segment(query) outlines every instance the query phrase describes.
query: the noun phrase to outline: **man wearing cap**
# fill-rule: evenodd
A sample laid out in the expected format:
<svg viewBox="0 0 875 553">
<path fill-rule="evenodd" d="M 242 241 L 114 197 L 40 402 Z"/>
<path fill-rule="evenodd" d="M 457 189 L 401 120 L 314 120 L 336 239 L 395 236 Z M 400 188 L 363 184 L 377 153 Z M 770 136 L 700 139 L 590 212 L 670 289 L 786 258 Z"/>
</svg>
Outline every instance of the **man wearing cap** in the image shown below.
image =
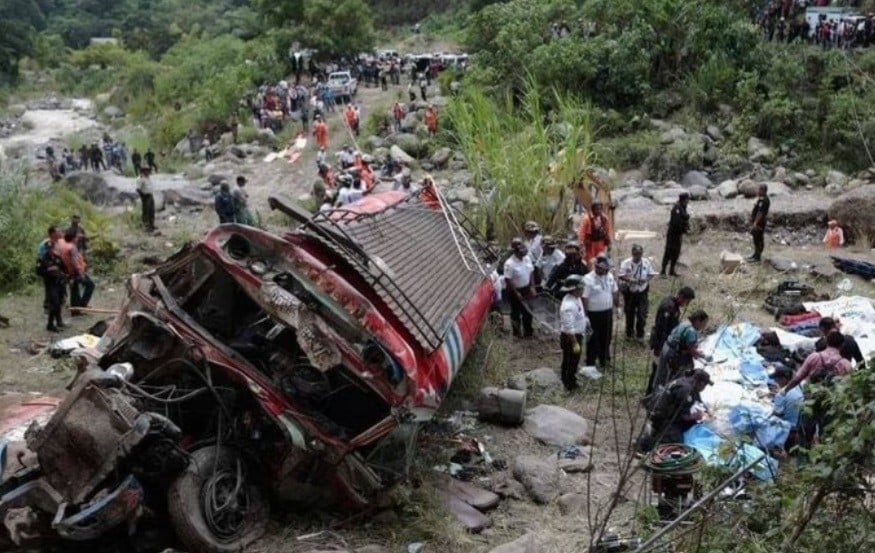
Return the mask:
<svg viewBox="0 0 875 553">
<path fill-rule="evenodd" d="M 565 254 L 556 248 L 556 242 L 554 238 L 548 235 L 543 237 L 542 244 L 543 250 L 542 254 L 536 263 L 537 273 L 540 278 L 540 283 L 546 283 L 554 268 L 563 262 L 565 258 Z"/>
<path fill-rule="evenodd" d="M 668 296 L 661 301 L 656 314 L 654 325 L 651 332 L 649 346 L 654 356 L 659 359 L 664 345 L 669 335 L 679 325 L 681 309 L 687 306 L 695 297 L 694 291 L 688 287 L 682 287 L 675 296 Z M 654 388 L 653 380 L 657 370 L 657 362 L 653 361 L 651 368 L 651 375 L 647 389 L 648 394 L 652 392 Z"/>
<path fill-rule="evenodd" d="M 543 253 L 542 242 L 542 237 L 540 233 L 540 227 L 536 221 L 527 221 L 524 225 L 524 243 L 526 246 L 533 264 L 537 265 Z"/>
<path fill-rule="evenodd" d="M 678 378 L 671 382 L 655 396 L 652 406 L 649 410 L 649 417 L 651 424 L 652 445 L 675 443 L 683 443 L 683 434 L 698 422 L 705 417 L 706 411 L 699 407 L 702 401 L 700 395 L 706 386 L 714 384 L 706 370 L 696 369 L 688 375 Z"/>
<path fill-rule="evenodd" d="M 584 262 L 591 267 L 593 262 L 598 254 L 607 251 L 611 244 L 613 233 L 609 220 L 602 212 L 603 205 L 601 201 L 593 200 L 590 212 L 583 217 L 579 231 L 579 239 L 584 251 Z"/>
<path fill-rule="evenodd" d="M 690 195 L 686 192 L 682 192 L 679 196 L 678 200 L 672 208 L 667 231 L 665 247 L 660 275 L 665 276 L 668 267 L 670 276 L 677 276 L 676 267 L 681 251 L 683 235 L 689 231 L 689 216 L 687 212 L 687 207 Z"/>
<path fill-rule="evenodd" d="M 592 331 L 587 344 L 586 365 L 593 365 L 597 362 L 602 366 L 606 366 L 610 359 L 610 347 L 613 328 L 613 311 L 619 307 L 619 291 L 617 283 L 614 277 L 610 272 L 610 262 L 606 255 L 599 255 L 595 260 L 593 271 L 584 276 L 583 280 L 584 284 L 583 301 L 586 312 Z"/>
<path fill-rule="evenodd" d="M 519 243 L 514 246 L 512 255 L 504 263 L 503 272 L 506 288 L 506 295 L 511 311 L 511 324 L 514 336 L 527 338 L 533 335 L 532 323 L 533 319 L 532 313 L 525 304 L 525 300 L 534 295 L 534 267 L 530 258 L 525 244 Z"/>
<path fill-rule="evenodd" d="M 693 369 L 695 358 L 708 358 L 698 350 L 698 344 L 700 337 L 699 333 L 703 331 L 708 321 L 708 316 L 703 310 L 697 310 L 691 314 L 688 321 L 680 324 L 672 330 L 663 347 L 656 367 L 655 374 L 651 375 L 650 384 L 652 389 L 647 391 L 656 390 L 678 377 L 689 372 Z"/>
<path fill-rule="evenodd" d="M 550 274 L 545 274 L 547 281 L 544 288 L 551 292 L 557 299 L 562 297 L 559 289 L 566 278 L 572 275 L 585 275 L 588 271 L 581 259 L 580 254 L 580 246 L 575 242 L 568 242 L 565 246 L 564 257 L 563 261 L 553 268 Z"/>
<path fill-rule="evenodd" d="M 750 221 L 751 226 L 750 231 L 752 238 L 754 249 L 753 254 L 746 260 L 753 263 L 760 262 L 762 253 L 764 248 L 764 233 L 766 225 L 766 221 L 770 207 L 770 201 L 768 197 L 768 188 L 766 184 L 760 184 L 758 190 L 758 197 L 751 214 Z"/>
<path fill-rule="evenodd" d="M 563 355 L 561 369 L 561 379 L 566 390 L 572 391 L 578 388 L 576 377 L 576 372 L 580 361 L 583 339 L 589 325 L 581 299 L 584 288 L 583 279 L 580 275 L 572 275 L 565 279 L 561 291 L 565 294 L 560 305 L 559 321 L 560 329 L 560 343 Z"/>
<path fill-rule="evenodd" d="M 643 342 L 649 302 L 648 298 L 649 282 L 655 275 L 650 260 L 643 257 L 643 247 L 635 243 L 632 247 L 632 256 L 622 262 L 618 273 L 623 299 L 626 321 L 626 339 L 632 339 L 634 330 L 634 337 Z"/>
</svg>

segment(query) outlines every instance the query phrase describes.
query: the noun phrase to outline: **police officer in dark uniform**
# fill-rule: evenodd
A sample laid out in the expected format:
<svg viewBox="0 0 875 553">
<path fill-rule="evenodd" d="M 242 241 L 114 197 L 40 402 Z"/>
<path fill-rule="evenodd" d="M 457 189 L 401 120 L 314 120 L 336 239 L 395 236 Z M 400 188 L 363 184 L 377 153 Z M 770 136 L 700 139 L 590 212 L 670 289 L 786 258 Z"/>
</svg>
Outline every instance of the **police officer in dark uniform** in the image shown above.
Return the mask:
<svg viewBox="0 0 875 553">
<path fill-rule="evenodd" d="M 668 296 L 661 301 L 656 314 L 653 328 L 651 332 L 649 346 L 656 359 L 652 364 L 650 377 L 646 393 L 649 394 L 653 391 L 658 359 L 662 352 L 663 346 L 674 328 L 679 325 L 681 309 L 690 303 L 695 297 L 694 291 L 688 287 L 682 287 L 675 296 Z"/>
<path fill-rule="evenodd" d="M 701 392 L 709 385 L 713 384 L 709 374 L 705 370 L 697 369 L 687 376 L 683 376 L 669 383 L 654 399 L 652 406 L 649 410 L 649 416 L 651 424 L 651 438 L 655 444 L 683 443 L 683 434 L 705 416 L 705 411 L 692 409 L 695 404 L 701 402 Z"/>
<path fill-rule="evenodd" d="M 580 250 L 580 246 L 575 242 L 568 242 L 565 246 L 565 259 L 558 265 L 554 267 L 543 288 L 548 291 L 556 298 L 561 299 L 564 294 L 559 290 L 566 278 L 572 275 L 578 275 L 583 276 L 589 271 L 581 259 Z"/>
<path fill-rule="evenodd" d="M 751 225 L 750 232 L 752 236 L 754 249 L 753 255 L 746 259 L 747 261 L 756 263 L 761 261 L 761 257 L 764 247 L 764 233 L 766 225 L 766 220 L 770 207 L 770 201 L 767 194 L 768 190 L 766 184 L 760 184 L 758 192 L 758 197 L 751 214 Z"/>
<path fill-rule="evenodd" d="M 689 230 L 689 216 L 687 212 L 687 207 L 690 197 L 687 192 L 682 192 L 679 196 L 678 200 L 672 209 L 666 237 L 666 241 L 660 276 L 665 276 L 667 267 L 671 276 L 677 276 L 676 271 L 676 265 L 681 253 L 682 242 L 682 238 Z"/>
</svg>

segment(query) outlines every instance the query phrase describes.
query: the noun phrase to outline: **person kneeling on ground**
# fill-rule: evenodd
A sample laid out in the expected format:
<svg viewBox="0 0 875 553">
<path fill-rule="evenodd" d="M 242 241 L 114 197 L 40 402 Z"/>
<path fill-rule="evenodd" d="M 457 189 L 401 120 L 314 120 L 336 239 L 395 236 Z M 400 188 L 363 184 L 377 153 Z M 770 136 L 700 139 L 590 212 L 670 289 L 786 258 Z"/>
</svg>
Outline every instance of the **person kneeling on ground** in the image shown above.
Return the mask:
<svg viewBox="0 0 875 553">
<path fill-rule="evenodd" d="M 708 373 L 701 369 L 696 369 L 687 376 L 683 376 L 673 381 L 651 397 L 648 407 L 648 414 L 651 427 L 650 433 L 639 438 L 638 445 L 639 451 L 648 451 L 658 444 L 683 443 L 683 434 L 697 423 L 705 418 L 707 411 L 703 406 L 700 394 L 709 385 L 713 384 Z"/>
<path fill-rule="evenodd" d="M 698 350 L 699 334 L 704 329 L 708 322 L 708 314 L 701 310 L 697 310 L 690 315 L 688 322 L 681 323 L 671 332 L 662 349 L 652 381 L 654 389 L 658 388 L 693 369 L 694 358 L 708 358 Z"/>
</svg>

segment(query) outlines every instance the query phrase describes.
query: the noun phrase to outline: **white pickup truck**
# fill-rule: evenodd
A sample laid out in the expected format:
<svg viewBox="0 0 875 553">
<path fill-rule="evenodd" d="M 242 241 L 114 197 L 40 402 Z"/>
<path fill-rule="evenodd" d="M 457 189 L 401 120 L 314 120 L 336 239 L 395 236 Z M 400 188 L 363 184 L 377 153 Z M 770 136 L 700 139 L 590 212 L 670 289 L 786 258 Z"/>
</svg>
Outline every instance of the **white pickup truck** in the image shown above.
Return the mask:
<svg viewBox="0 0 875 553">
<path fill-rule="evenodd" d="M 327 81 L 327 85 L 332 92 L 337 101 L 345 103 L 349 103 L 352 97 L 357 94 L 357 80 L 351 76 L 350 71 L 337 71 L 329 74 Z"/>
</svg>

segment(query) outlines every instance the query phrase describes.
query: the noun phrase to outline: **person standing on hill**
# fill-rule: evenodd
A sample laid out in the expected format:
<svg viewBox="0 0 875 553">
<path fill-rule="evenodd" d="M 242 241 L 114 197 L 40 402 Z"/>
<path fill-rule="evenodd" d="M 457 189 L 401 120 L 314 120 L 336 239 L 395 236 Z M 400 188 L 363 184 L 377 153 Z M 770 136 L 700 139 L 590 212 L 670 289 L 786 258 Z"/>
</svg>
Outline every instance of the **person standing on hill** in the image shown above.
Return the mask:
<svg viewBox="0 0 875 553">
<path fill-rule="evenodd" d="M 141 155 L 136 148 L 132 151 L 131 160 L 136 176 L 140 174 L 140 168 L 143 160 Z"/>
<path fill-rule="evenodd" d="M 151 169 L 148 165 L 141 167 L 140 176 L 136 180 L 136 188 L 141 200 L 141 220 L 146 230 L 149 232 L 155 231 L 155 208 L 152 184 L 150 178 Z"/>
<path fill-rule="evenodd" d="M 357 111 L 354 105 L 351 103 L 347 105 L 344 111 L 344 117 L 345 121 L 351 132 L 353 132 L 357 136 L 359 136 L 359 120 Z"/>
<path fill-rule="evenodd" d="M 322 119 L 320 115 L 316 115 L 314 119 L 315 121 L 313 127 L 313 133 L 318 148 L 328 148 L 328 126 Z"/>
<path fill-rule="evenodd" d="M 584 288 L 582 277 L 578 275 L 573 275 L 566 278 L 560 291 L 565 294 L 562 300 L 559 313 L 560 343 L 562 351 L 561 380 L 566 390 L 572 391 L 578 388 L 576 373 L 580 360 L 583 341 L 589 326 L 581 298 Z"/>
<path fill-rule="evenodd" d="M 63 262 L 58 254 L 57 245 L 61 238 L 60 232 L 54 225 L 48 228 L 48 238 L 41 243 L 38 249 L 37 272 L 43 279 L 45 291 L 44 307 L 48 316 L 46 330 L 50 332 L 58 332 L 66 326 L 63 322 L 61 312 L 65 296 L 66 278 Z"/>
<path fill-rule="evenodd" d="M 514 336 L 518 338 L 528 338 L 533 336 L 533 316 L 526 303 L 526 299 L 533 297 L 534 293 L 534 267 L 525 245 L 521 242 L 512 244 L 513 254 L 504 262 L 503 273 L 506 284 L 506 295 L 510 308 L 511 324 Z"/>
<path fill-rule="evenodd" d="M 256 222 L 248 207 L 249 195 L 245 188 L 248 180 L 242 176 L 238 176 L 236 180 L 237 186 L 232 194 L 234 202 L 235 212 L 235 223 L 252 226 Z"/>
<path fill-rule="evenodd" d="M 235 204 L 233 196 L 231 195 L 228 183 L 222 182 L 220 185 L 220 189 L 215 198 L 214 207 L 219 220 L 219 224 L 229 223 L 233 223 L 235 219 Z"/>
<path fill-rule="evenodd" d="M 609 219 L 602 213 L 603 203 L 598 200 L 594 200 L 591 205 L 590 213 L 586 214 L 583 218 L 579 231 L 579 239 L 584 248 L 584 261 L 590 269 L 596 257 L 609 249 L 612 241 L 613 230 L 611 227 Z"/>
<path fill-rule="evenodd" d="M 667 268 L 670 276 L 678 276 L 676 272 L 676 267 L 681 251 L 683 235 L 689 231 L 689 216 L 687 212 L 687 207 L 690 197 L 687 192 L 682 192 L 679 196 L 677 203 L 672 208 L 666 237 L 666 241 L 661 270 L 659 275 L 665 277 Z"/>
<path fill-rule="evenodd" d="M 70 298 L 70 304 L 72 308 L 88 306 L 95 287 L 93 281 L 87 273 L 85 260 L 76 245 L 77 234 L 74 229 L 68 228 L 65 233 L 63 239 L 56 243 L 56 250 L 63 263 L 65 272 L 69 280 Z M 80 313 L 73 308 L 70 314 L 77 315 Z"/>
<path fill-rule="evenodd" d="M 432 104 L 429 104 L 425 112 L 424 121 L 427 128 L 428 132 L 431 136 L 435 136 L 437 132 L 438 128 L 438 119 L 437 112 L 435 108 Z"/>
<path fill-rule="evenodd" d="M 153 172 L 157 172 L 158 168 L 155 162 L 155 155 L 152 151 L 151 148 L 147 148 L 146 154 L 145 152 L 144 157 L 145 166 L 149 169 L 150 173 Z"/>
<path fill-rule="evenodd" d="M 584 288 L 583 301 L 587 316 L 592 329 L 592 333 L 587 343 L 586 360 L 586 365 L 593 365 L 597 363 L 604 368 L 611 360 L 610 349 L 613 330 L 613 316 L 614 310 L 619 308 L 619 289 L 616 281 L 610 270 L 610 262 L 606 255 L 601 254 L 596 257 L 594 264 L 594 270 L 583 277 Z"/>
<path fill-rule="evenodd" d="M 632 255 L 621 263 L 618 275 L 623 295 L 626 321 L 625 332 L 627 339 L 632 339 L 634 330 L 634 336 L 639 342 L 643 343 L 649 303 L 649 282 L 655 275 L 649 259 L 643 257 L 643 247 L 635 243 L 631 250 Z"/>
<path fill-rule="evenodd" d="M 750 222 L 751 226 L 750 231 L 753 241 L 754 253 L 746 260 L 753 263 L 757 263 L 761 261 L 761 257 L 764 247 L 764 235 L 768 213 L 770 208 L 770 201 L 768 197 L 768 188 L 766 184 L 759 184 L 758 197 L 751 214 Z"/>
</svg>

